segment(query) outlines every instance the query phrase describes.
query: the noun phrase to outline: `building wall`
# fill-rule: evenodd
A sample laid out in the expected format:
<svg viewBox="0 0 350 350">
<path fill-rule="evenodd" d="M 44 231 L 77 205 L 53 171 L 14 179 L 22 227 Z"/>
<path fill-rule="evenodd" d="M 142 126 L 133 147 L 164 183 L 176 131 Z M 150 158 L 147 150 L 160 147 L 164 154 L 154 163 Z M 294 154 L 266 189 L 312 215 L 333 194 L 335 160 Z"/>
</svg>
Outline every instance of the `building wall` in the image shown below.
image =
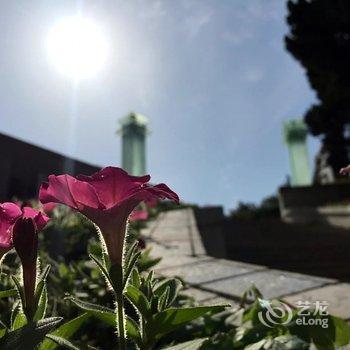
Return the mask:
<svg viewBox="0 0 350 350">
<path fill-rule="evenodd" d="M 22 199 L 27 199 L 34 198 L 37 194 L 41 182 L 47 179 L 48 175 L 53 174 L 57 175 L 64 173 L 64 166 L 67 159 L 74 163 L 74 170 L 72 176 L 79 173 L 86 174 L 91 174 L 99 170 L 99 167 L 66 157 L 62 155 L 0 133 L 0 201 L 10 200 L 15 197 Z"/>
</svg>

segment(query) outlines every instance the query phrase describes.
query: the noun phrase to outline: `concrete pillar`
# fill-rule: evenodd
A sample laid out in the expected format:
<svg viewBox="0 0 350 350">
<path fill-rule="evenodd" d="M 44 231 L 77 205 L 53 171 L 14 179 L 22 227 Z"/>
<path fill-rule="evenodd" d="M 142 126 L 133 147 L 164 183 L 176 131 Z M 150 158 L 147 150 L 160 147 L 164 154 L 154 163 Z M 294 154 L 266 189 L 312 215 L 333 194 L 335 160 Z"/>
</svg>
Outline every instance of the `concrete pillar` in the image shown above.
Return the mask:
<svg viewBox="0 0 350 350">
<path fill-rule="evenodd" d="M 131 113 L 120 120 L 121 128 L 119 131 L 122 139 L 122 168 L 132 175 L 138 176 L 146 174 L 146 136 L 148 132 L 148 119 L 140 114 Z"/>
<path fill-rule="evenodd" d="M 307 129 L 305 124 L 300 118 L 295 120 L 289 120 L 284 123 L 284 139 L 289 151 L 289 155 L 291 175 L 291 186 L 307 186 L 311 185 L 311 174 L 309 162 L 308 151 L 306 143 Z"/>
</svg>

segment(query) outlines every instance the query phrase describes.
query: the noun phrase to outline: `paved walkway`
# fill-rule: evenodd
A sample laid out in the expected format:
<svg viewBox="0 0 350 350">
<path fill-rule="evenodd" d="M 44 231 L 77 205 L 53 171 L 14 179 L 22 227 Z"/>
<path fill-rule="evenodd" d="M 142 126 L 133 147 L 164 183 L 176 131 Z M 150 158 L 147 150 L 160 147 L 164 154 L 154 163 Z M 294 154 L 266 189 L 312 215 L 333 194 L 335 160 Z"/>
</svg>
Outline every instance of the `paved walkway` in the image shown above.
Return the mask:
<svg viewBox="0 0 350 350">
<path fill-rule="evenodd" d="M 336 280 L 272 269 L 264 266 L 249 264 L 236 261 L 212 258 L 206 255 L 196 224 L 195 216 L 190 208 L 162 213 L 144 232 L 148 242 L 153 247 L 152 255 L 164 257 L 156 269 L 156 273 L 166 276 L 178 276 L 183 278 L 189 287 L 186 292 L 191 295 L 201 304 L 222 302 L 237 303 L 244 291 L 254 283 L 261 291 L 266 298 L 282 298 L 292 303 L 299 301 L 327 301 L 329 305 L 329 313 L 342 317 L 350 321 L 350 283 L 341 283 Z"/>
</svg>

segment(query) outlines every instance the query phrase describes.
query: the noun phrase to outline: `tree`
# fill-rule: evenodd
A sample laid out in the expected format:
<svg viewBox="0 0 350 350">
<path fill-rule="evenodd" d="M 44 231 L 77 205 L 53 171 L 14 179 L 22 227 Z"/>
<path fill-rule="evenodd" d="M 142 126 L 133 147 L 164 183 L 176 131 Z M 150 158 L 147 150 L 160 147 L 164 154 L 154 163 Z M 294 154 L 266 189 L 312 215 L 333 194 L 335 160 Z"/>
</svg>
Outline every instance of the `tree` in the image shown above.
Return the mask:
<svg viewBox="0 0 350 350">
<path fill-rule="evenodd" d="M 311 106 L 305 114 L 304 118 L 310 133 L 315 136 L 321 136 L 323 150 L 329 153 L 328 162 L 336 175 L 342 166 L 349 163 L 350 129 L 350 0 L 299 0 L 295 1 L 289 0 L 287 4 L 289 12 L 287 19 L 291 31 L 285 38 L 286 48 L 301 64 L 305 68 L 307 76 L 311 86 L 316 92 L 319 102 Z"/>
</svg>

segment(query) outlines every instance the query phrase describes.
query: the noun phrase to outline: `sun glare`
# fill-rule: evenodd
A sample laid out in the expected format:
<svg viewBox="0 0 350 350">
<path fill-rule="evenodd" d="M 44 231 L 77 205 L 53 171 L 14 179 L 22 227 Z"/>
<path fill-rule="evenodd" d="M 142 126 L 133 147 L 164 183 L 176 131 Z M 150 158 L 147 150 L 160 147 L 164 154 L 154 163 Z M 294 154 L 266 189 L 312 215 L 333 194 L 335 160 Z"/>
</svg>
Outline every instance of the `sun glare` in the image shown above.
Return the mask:
<svg viewBox="0 0 350 350">
<path fill-rule="evenodd" d="M 95 76 L 98 71 L 102 68 L 107 58 L 107 42 L 103 32 L 93 20 L 79 16 L 75 17 L 71 17 L 59 20 L 50 30 L 47 40 L 47 48 L 49 57 L 52 62 L 60 72 L 72 78 L 77 80 L 89 78 Z"/>
</svg>

